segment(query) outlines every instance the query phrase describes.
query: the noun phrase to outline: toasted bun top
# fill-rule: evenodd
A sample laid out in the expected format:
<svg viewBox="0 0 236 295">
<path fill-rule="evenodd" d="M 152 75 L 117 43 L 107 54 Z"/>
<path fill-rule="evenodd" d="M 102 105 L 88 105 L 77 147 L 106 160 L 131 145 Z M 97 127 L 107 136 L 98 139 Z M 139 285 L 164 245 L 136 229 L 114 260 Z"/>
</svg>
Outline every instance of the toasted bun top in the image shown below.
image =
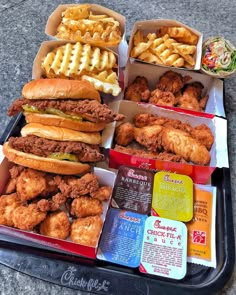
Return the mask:
<svg viewBox="0 0 236 295">
<path fill-rule="evenodd" d="M 38 170 L 52 173 L 70 175 L 81 174 L 90 171 L 90 165 L 84 163 L 67 161 L 41 157 L 31 154 L 22 152 L 14 149 L 9 146 L 7 141 L 3 146 L 3 152 L 5 156 L 10 162 L 27 167 Z"/>
<path fill-rule="evenodd" d="M 30 123 L 26 125 L 21 129 L 21 134 L 22 136 L 33 135 L 44 138 L 53 140 L 64 141 L 76 141 L 83 142 L 89 144 L 100 144 L 101 142 L 101 136 L 99 132 L 91 132 L 87 133 L 61 127 L 43 125 L 38 123 Z"/>
<path fill-rule="evenodd" d="M 99 93 L 90 82 L 86 81 L 78 80 L 56 79 L 36 79 L 24 85 L 22 92 L 23 97 L 27 99 L 94 99 L 100 102 L 101 100 Z"/>
</svg>

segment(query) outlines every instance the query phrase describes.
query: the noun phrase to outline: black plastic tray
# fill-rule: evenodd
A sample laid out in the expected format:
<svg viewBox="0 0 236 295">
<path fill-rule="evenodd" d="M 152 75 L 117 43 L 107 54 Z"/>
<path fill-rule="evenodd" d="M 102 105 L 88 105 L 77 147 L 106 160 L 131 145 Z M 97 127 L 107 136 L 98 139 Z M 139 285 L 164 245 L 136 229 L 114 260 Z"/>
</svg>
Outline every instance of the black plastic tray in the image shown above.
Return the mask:
<svg viewBox="0 0 236 295">
<path fill-rule="evenodd" d="M 166 294 L 164 295 L 179 294 L 184 295 L 186 294 L 209 295 L 217 292 L 222 289 L 232 274 L 235 261 L 235 251 L 232 207 L 230 177 L 230 171 L 226 168 L 219 169 L 217 168 L 212 176 L 212 185 L 217 186 L 216 231 L 216 245 L 217 265 L 216 269 L 188 263 L 187 270 L 187 274 L 184 279 L 179 281 L 167 279 L 155 276 L 141 274 L 138 270 L 89 259 L 68 254 L 33 243 L 24 241 L 16 238 L 0 234 L 0 263 L 18 271 L 43 280 L 66 287 L 99 294 L 127 294 L 131 292 L 138 295 L 145 294 Z M 11 136 L 18 136 L 21 128 L 25 123 L 23 115 L 19 115 L 11 120 L 4 132 L 0 140 L 1 145 Z"/>
</svg>

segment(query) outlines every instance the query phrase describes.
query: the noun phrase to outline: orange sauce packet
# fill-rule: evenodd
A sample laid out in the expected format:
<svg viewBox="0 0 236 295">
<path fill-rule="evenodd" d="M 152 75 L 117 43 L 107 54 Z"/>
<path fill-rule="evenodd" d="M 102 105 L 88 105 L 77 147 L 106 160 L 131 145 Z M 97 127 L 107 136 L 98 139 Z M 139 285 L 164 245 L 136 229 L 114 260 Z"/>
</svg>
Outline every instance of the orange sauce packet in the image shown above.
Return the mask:
<svg viewBox="0 0 236 295">
<path fill-rule="evenodd" d="M 194 184 L 194 211 L 193 218 L 190 222 L 186 223 L 188 231 L 188 248 L 187 252 L 188 258 L 188 262 L 190 262 L 212 267 L 216 267 L 215 234 L 216 205 L 216 188 L 208 185 L 200 185 Z"/>
</svg>

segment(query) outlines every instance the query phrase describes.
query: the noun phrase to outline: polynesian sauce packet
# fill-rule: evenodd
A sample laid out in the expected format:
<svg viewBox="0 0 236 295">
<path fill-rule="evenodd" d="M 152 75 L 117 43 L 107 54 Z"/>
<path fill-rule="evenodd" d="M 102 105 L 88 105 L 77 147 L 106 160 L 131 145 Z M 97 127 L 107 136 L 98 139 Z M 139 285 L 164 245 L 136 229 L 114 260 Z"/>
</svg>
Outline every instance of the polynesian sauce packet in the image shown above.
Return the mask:
<svg viewBox="0 0 236 295">
<path fill-rule="evenodd" d="M 186 223 L 188 231 L 188 242 L 187 261 L 190 262 L 203 265 L 210 267 L 216 267 L 216 240 L 215 233 L 216 211 L 216 187 L 208 185 L 204 185 L 194 184 L 194 211 L 193 218 L 190 222 Z"/>
</svg>

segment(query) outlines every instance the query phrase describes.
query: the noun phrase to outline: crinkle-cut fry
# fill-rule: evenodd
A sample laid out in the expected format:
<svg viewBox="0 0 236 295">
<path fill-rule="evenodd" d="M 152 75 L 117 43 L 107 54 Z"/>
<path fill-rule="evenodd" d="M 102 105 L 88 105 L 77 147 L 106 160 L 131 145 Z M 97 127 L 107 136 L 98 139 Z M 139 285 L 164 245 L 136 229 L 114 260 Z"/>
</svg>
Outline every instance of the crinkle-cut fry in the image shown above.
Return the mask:
<svg viewBox="0 0 236 295">
<path fill-rule="evenodd" d="M 195 45 L 197 44 L 198 40 L 198 36 L 186 28 L 182 27 L 166 27 L 166 26 L 160 28 L 157 35 L 161 36 L 165 34 L 169 34 L 170 37 L 175 39 L 176 41 L 188 44 Z"/>
<path fill-rule="evenodd" d="M 53 50 L 52 52 L 48 53 L 42 63 L 42 67 L 47 77 L 52 73 L 58 76 L 64 76 L 68 78 L 75 75 L 79 76 L 85 72 L 102 71 L 110 69 L 117 67 L 116 62 L 116 58 L 113 52 L 100 49 L 102 48 L 94 47 L 88 44 L 82 44 L 78 42 L 75 44 L 68 43 Z"/>
<path fill-rule="evenodd" d="M 150 63 L 159 64 L 163 64 L 162 60 L 156 55 L 151 52 L 152 51 L 146 50 L 148 51 L 145 51 L 138 56 L 139 59 Z"/>
<path fill-rule="evenodd" d="M 144 42 L 144 37 L 142 31 L 138 30 L 134 35 L 133 40 L 133 45 L 136 46 L 140 43 Z"/>
<path fill-rule="evenodd" d="M 69 7 L 64 11 L 62 13 L 62 18 L 73 19 L 83 19 L 89 17 L 89 10 L 91 7 L 91 5 L 89 4 L 80 4 L 82 5 L 78 5 L 70 7 Z"/>
<path fill-rule="evenodd" d="M 106 82 L 102 81 L 97 78 L 86 75 L 83 75 L 82 78 L 82 80 L 87 80 L 94 85 L 94 87 L 98 90 L 106 93 L 111 94 L 114 96 L 118 96 L 121 91 L 121 88 L 119 87 L 118 80 L 116 83 Z M 108 78 L 109 80 L 109 77 Z"/>
</svg>

